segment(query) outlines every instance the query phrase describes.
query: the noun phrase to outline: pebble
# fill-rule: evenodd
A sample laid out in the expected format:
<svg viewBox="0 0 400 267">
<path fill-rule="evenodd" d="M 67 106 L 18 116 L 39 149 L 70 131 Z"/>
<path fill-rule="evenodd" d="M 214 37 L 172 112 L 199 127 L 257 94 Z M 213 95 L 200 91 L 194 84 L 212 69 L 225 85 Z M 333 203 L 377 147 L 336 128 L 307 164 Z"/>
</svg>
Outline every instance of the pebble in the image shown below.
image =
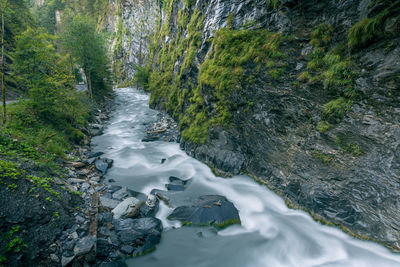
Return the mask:
<svg viewBox="0 0 400 267">
<path fill-rule="evenodd" d="M 61 266 L 64 267 L 68 265 L 68 264 L 72 262 L 75 257 L 75 256 L 68 257 L 62 256 L 61 262 Z"/>
<path fill-rule="evenodd" d="M 58 263 L 60 261 L 58 256 L 55 254 L 51 254 L 50 257 L 52 261 Z"/>
</svg>

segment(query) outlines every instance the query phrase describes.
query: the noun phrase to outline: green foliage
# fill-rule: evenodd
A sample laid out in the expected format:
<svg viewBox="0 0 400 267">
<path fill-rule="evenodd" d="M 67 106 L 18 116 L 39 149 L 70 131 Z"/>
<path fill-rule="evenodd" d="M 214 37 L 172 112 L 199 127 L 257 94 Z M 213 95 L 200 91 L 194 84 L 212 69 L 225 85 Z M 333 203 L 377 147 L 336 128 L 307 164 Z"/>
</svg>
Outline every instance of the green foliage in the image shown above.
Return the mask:
<svg viewBox="0 0 400 267">
<path fill-rule="evenodd" d="M 258 71 L 263 64 L 267 69 L 266 73 L 268 78 L 274 80 L 279 78 L 285 67 L 280 60 L 284 55 L 279 50 L 279 46 L 283 38 L 278 34 L 274 34 L 264 30 L 249 30 L 245 29 L 241 30 L 222 29 L 216 33 L 212 42 L 213 49 L 207 58 L 201 66 L 198 78 L 198 86 L 195 90 L 193 96 L 190 100 L 191 106 L 186 110 L 185 115 L 181 122 L 181 128 L 185 128 L 182 137 L 196 143 L 203 143 L 208 133 L 208 128 L 212 125 L 229 125 L 232 117 L 232 111 L 233 107 L 230 100 L 232 93 L 242 88 L 242 82 L 246 80 L 246 76 L 244 72 L 244 67 L 248 67 L 250 63 L 255 65 Z M 213 88 L 211 94 L 216 106 L 214 110 L 206 112 L 203 102 L 202 92 L 206 91 L 210 92 L 210 88 Z M 208 121 L 200 124 L 196 123 L 200 114 L 204 121 Z M 193 118 L 196 118 L 193 123 Z"/>
<path fill-rule="evenodd" d="M 21 176 L 24 172 L 24 171 L 19 168 L 17 164 L 10 161 L 0 160 L 0 180 L 5 178 L 6 179 L 16 179 Z"/>
<path fill-rule="evenodd" d="M 344 152 L 352 155 L 356 157 L 359 156 L 361 156 L 363 153 L 360 146 L 356 144 L 354 144 L 345 140 L 344 138 L 336 137 L 334 140 L 336 145 L 338 145 L 340 149 Z"/>
<path fill-rule="evenodd" d="M 337 123 L 341 121 L 345 114 L 351 107 L 353 105 L 353 101 L 345 98 L 344 97 L 340 97 L 327 103 L 323 106 L 324 110 L 323 111 L 323 119 L 329 122 L 333 123 Z"/>
<path fill-rule="evenodd" d="M 93 90 L 92 94 L 96 97 L 100 97 L 106 93 L 111 89 L 111 79 L 110 64 L 108 58 L 104 39 L 100 34 L 96 32 L 96 25 L 93 19 L 87 16 L 78 15 L 66 22 L 67 24 L 62 33 L 62 43 L 65 50 L 69 52 L 78 65 L 83 68 L 89 84 Z"/>
<path fill-rule="evenodd" d="M 270 9 L 276 9 L 280 6 L 281 2 L 280 0 L 266 0 L 267 8 Z"/>
<path fill-rule="evenodd" d="M 321 133 L 323 133 L 329 130 L 333 127 L 329 122 L 324 121 L 320 121 L 317 125 L 317 130 Z"/>
<path fill-rule="evenodd" d="M 365 47 L 371 44 L 375 41 L 388 35 L 384 32 L 384 25 L 387 19 L 400 13 L 400 1 L 387 1 L 387 3 L 382 3 L 387 6 L 377 14 L 372 17 L 365 18 L 357 23 L 349 30 L 348 37 L 348 45 L 350 49 L 356 49 Z M 379 2 L 376 5 L 382 5 L 379 0 L 371 3 Z"/>
<path fill-rule="evenodd" d="M 8 1 L 5 11 L 5 54 L 6 62 L 9 63 L 13 61 L 11 53 L 15 46 L 15 37 L 25 31 L 28 26 L 34 27 L 35 23 L 31 14 L 24 0 L 8 0 Z M 17 86 L 15 78 L 9 75 L 11 71 L 10 64 L 5 64 L 5 75 L 6 89 L 9 90 L 11 88 L 15 89 Z"/>
<path fill-rule="evenodd" d="M 331 37 L 334 30 L 333 26 L 325 23 L 318 26 L 311 34 L 311 39 L 310 44 L 314 47 L 308 58 L 307 71 L 303 72 L 298 76 L 298 80 L 305 82 L 319 82 L 323 84 L 324 88 L 329 95 L 333 95 L 335 99 L 325 104 L 323 108 L 322 121 L 318 123 L 317 130 L 322 133 L 327 131 L 332 128 L 334 123 L 339 123 L 342 119 L 347 111 L 351 108 L 353 101 L 357 96 L 356 92 L 353 85 L 358 74 L 356 70 L 357 66 L 352 62 L 350 57 L 346 56 L 346 48 L 345 44 L 340 43 L 333 46 Z"/>
<path fill-rule="evenodd" d="M 133 68 L 135 69 L 134 80 L 136 85 L 141 88 L 145 90 L 148 90 L 149 85 L 150 67 L 146 66 L 141 66 L 137 65 Z"/>
<path fill-rule="evenodd" d="M 195 9 L 191 15 L 189 9 L 181 9 L 178 13 L 176 38 L 167 43 L 161 43 L 170 33 L 169 23 L 163 24 L 151 46 L 152 54 L 156 59 L 158 68 L 151 71 L 149 79 L 149 89 L 151 93 L 150 105 L 157 105 L 162 108 L 166 108 L 174 117 L 178 119 L 183 138 L 194 143 L 202 143 L 206 140 L 209 128 L 213 126 L 227 126 L 231 123 L 232 112 L 236 107 L 231 103 L 230 99 L 233 93 L 240 91 L 244 82 L 255 82 L 255 77 L 248 78 L 244 73 L 244 69 L 249 67 L 260 76 L 261 68 L 270 81 L 279 79 L 285 69 L 285 65 L 279 60 L 286 56 L 277 49 L 283 39 L 279 34 L 274 34 L 264 30 L 250 30 L 246 28 L 239 30 L 233 30 L 233 13 L 228 16 L 228 28 L 217 31 L 211 41 L 212 49 L 203 63 L 201 64 L 197 82 L 187 81 L 194 62 L 201 45 L 204 18 L 199 9 Z M 172 1 L 164 4 L 167 22 L 171 21 L 172 7 Z M 211 97 L 210 101 L 217 105 L 211 109 L 204 104 L 204 93 Z M 175 68 L 177 62 L 183 62 L 179 70 Z"/>
<path fill-rule="evenodd" d="M 333 33 L 334 29 L 332 25 L 325 23 L 323 23 L 319 25 L 312 31 L 310 44 L 314 47 L 326 47 L 331 41 L 331 37 Z"/>
<path fill-rule="evenodd" d="M 9 122 L 11 128 L 14 132 L 13 134 L 19 135 L 36 145 L 42 143 L 48 152 L 55 154 L 62 155 L 68 146 L 65 138 L 75 142 L 80 142 L 84 136 L 77 128 L 84 126 L 88 118 L 90 105 L 85 97 L 77 93 L 73 85 L 74 81 L 73 75 L 68 63 L 68 56 L 60 57 L 57 53 L 52 43 L 55 38 L 39 29 L 29 29 L 16 38 L 17 39 L 13 65 L 14 73 L 21 85 L 29 94 L 29 100 L 22 100 L 10 107 L 9 114 L 10 117 Z"/>
<path fill-rule="evenodd" d="M 4 255 L 7 255 L 11 253 L 19 253 L 23 251 L 23 250 L 27 248 L 27 246 L 20 237 L 16 236 L 20 231 L 20 226 L 16 225 L 12 226 L 10 230 L 2 235 L 2 238 L 8 242 L 6 246 L 3 251 L 3 255 L 0 255 L 0 264 L 1 264 L 7 261 L 7 257 Z"/>
<path fill-rule="evenodd" d="M 26 177 L 37 187 L 43 188 L 45 190 L 54 196 L 56 196 L 59 200 L 60 198 L 60 193 L 54 190 L 51 185 L 53 182 L 53 178 L 43 177 L 32 176 L 30 175 Z M 46 198 L 47 201 L 51 201 L 51 198 L 49 197 Z"/>
<path fill-rule="evenodd" d="M 324 164 L 327 165 L 333 163 L 335 158 L 335 155 L 329 154 L 324 153 L 316 150 L 315 150 L 313 151 L 312 152 L 312 157 L 319 160 L 320 161 Z"/>
</svg>

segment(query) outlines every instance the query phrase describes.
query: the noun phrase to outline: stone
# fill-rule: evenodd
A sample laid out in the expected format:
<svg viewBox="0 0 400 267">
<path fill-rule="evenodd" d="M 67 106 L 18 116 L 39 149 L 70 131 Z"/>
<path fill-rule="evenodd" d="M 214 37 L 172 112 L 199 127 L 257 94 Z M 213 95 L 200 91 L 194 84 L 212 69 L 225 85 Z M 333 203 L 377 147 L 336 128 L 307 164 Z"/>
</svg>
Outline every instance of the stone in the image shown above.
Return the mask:
<svg viewBox="0 0 400 267">
<path fill-rule="evenodd" d="M 80 188 L 81 193 L 82 192 L 86 192 L 90 187 L 90 184 L 85 182 L 85 183 L 82 184 Z"/>
<path fill-rule="evenodd" d="M 95 236 L 88 236 L 78 240 L 78 241 L 75 246 L 74 250 L 75 256 L 80 256 L 89 253 L 93 248 L 96 243 L 97 240 Z"/>
<path fill-rule="evenodd" d="M 180 220 L 183 224 L 196 225 L 213 225 L 219 227 L 224 227 L 231 224 L 240 224 L 240 218 L 237 210 L 234 205 L 225 198 L 226 197 L 215 195 L 206 195 L 198 198 L 193 205 L 187 206 L 182 206 L 175 209 L 168 218 L 170 220 Z"/>
<path fill-rule="evenodd" d="M 104 154 L 103 152 L 91 152 L 88 156 L 88 158 L 97 158 Z"/>
<path fill-rule="evenodd" d="M 75 256 L 68 257 L 62 256 L 61 262 L 61 266 L 64 267 L 66 266 L 74 260 Z"/>
<path fill-rule="evenodd" d="M 135 249 L 131 246 L 122 246 L 120 249 L 121 252 L 128 255 L 131 255 L 134 250 Z"/>
<path fill-rule="evenodd" d="M 140 207 L 140 216 L 143 217 L 154 217 L 158 210 L 159 206 L 159 200 L 155 195 L 151 194 L 149 194 L 147 199 L 145 203 Z"/>
<path fill-rule="evenodd" d="M 101 196 L 100 198 L 100 202 L 102 206 L 112 209 L 114 209 L 120 202 L 116 200 L 104 197 Z"/>
<path fill-rule="evenodd" d="M 79 215 L 75 217 L 76 222 L 79 223 L 83 223 L 85 220 L 85 218 Z"/>
<path fill-rule="evenodd" d="M 172 191 L 184 191 L 185 189 L 186 188 L 182 185 L 178 184 L 166 184 L 166 186 L 167 190 Z"/>
<path fill-rule="evenodd" d="M 108 193 L 113 193 L 121 189 L 122 188 L 121 186 L 113 185 L 109 185 L 108 188 Z"/>
<path fill-rule="evenodd" d="M 116 179 L 109 179 L 108 182 L 113 183 L 117 182 L 114 180 Z"/>
<path fill-rule="evenodd" d="M 95 182 L 99 182 L 101 179 L 101 177 L 99 176 L 95 176 L 90 179 L 90 180 Z"/>
<path fill-rule="evenodd" d="M 121 189 L 113 193 L 112 196 L 114 199 L 121 200 L 128 196 L 129 194 L 127 190 L 128 190 L 127 187 L 122 187 Z"/>
<path fill-rule="evenodd" d="M 116 260 L 118 261 L 107 262 L 103 262 L 98 266 L 101 267 L 127 267 L 127 265 L 124 261 L 120 260 Z"/>
<path fill-rule="evenodd" d="M 167 159 L 163 158 L 162 160 L 161 158 L 161 164 L 164 164 L 165 163 Z"/>
<path fill-rule="evenodd" d="M 99 171 L 100 171 L 102 175 L 106 175 L 105 174 L 110 167 L 111 169 L 112 163 L 113 165 L 113 161 L 112 159 L 104 158 L 100 158 L 102 159 L 97 159 L 95 162 L 95 168 Z"/>
<path fill-rule="evenodd" d="M 184 191 L 186 187 L 186 185 L 192 180 L 190 179 L 185 181 L 177 177 L 171 176 L 169 178 L 170 183 L 166 185 L 167 190 L 172 191 Z"/>
<path fill-rule="evenodd" d="M 142 247 L 143 249 L 138 251 L 138 254 L 135 250 L 134 255 L 141 254 L 141 252 L 152 250 L 160 241 L 163 227 L 161 221 L 156 218 L 141 218 L 139 219 L 126 219 L 123 221 L 116 221 L 114 224 L 119 238 L 123 244 L 135 247 Z"/>
<path fill-rule="evenodd" d="M 92 165 L 97 159 L 98 158 L 90 158 L 88 159 L 84 162 L 88 165 Z"/>
<path fill-rule="evenodd" d="M 111 212 L 102 212 L 104 213 L 99 213 L 98 216 L 98 222 L 101 224 L 106 224 L 112 222 L 113 218 L 113 216 Z"/>
<path fill-rule="evenodd" d="M 51 260 L 56 263 L 59 263 L 60 259 L 59 258 L 56 254 L 51 254 L 50 257 Z"/>
<path fill-rule="evenodd" d="M 84 183 L 87 181 L 83 179 L 71 178 L 69 178 L 67 181 L 71 184 L 77 184 Z"/>
<path fill-rule="evenodd" d="M 112 211 L 114 219 L 118 219 L 122 217 L 124 217 L 130 213 L 140 201 L 137 199 L 133 197 L 129 197 L 122 202 L 117 205 Z"/>
</svg>

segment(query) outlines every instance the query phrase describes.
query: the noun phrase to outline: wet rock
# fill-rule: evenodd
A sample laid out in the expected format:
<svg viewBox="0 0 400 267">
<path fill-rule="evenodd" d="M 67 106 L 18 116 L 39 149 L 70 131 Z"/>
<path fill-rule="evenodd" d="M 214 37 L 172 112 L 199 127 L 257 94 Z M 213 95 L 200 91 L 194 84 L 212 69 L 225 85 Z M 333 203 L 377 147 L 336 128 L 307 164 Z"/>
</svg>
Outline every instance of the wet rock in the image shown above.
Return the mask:
<svg viewBox="0 0 400 267">
<path fill-rule="evenodd" d="M 112 196 L 114 199 L 121 200 L 129 196 L 128 190 L 127 187 L 122 187 L 121 189 L 112 194 Z"/>
<path fill-rule="evenodd" d="M 154 195 L 153 194 L 149 194 L 147 199 L 145 203 L 140 207 L 140 213 L 141 217 L 154 217 L 158 210 L 159 206 L 159 202 L 158 198 Z"/>
<path fill-rule="evenodd" d="M 97 158 L 104 154 L 103 152 L 91 152 L 88 156 L 88 158 Z"/>
<path fill-rule="evenodd" d="M 116 200 L 104 197 L 100 197 L 100 202 L 102 206 L 112 209 L 114 209 L 120 202 Z"/>
<path fill-rule="evenodd" d="M 183 224 L 194 225 L 213 225 L 219 227 L 224 227 L 231 224 L 240 224 L 240 218 L 237 210 L 234 205 L 225 198 L 226 197 L 215 195 L 206 195 L 198 198 L 193 205 L 187 206 L 183 206 L 176 208 L 168 218 L 168 219 L 173 220 L 180 220 Z"/>
<path fill-rule="evenodd" d="M 111 212 L 102 212 L 104 213 L 99 213 L 98 216 L 98 221 L 100 224 L 104 224 L 112 222 L 113 218 L 113 216 Z"/>
<path fill-rule="evenodd" d="M 113 193 L 121 189 L 123 187 L 115 185 L 110 185 L 108 186 L 108 190 L 107 192 L 112 194 Z"/>
<path fill-rule="evenodd" d="M 167 159 L 163 158 L 162 160 L 161 158 L 161 164 L 164 164 L 165 163 Z"/>
<path fill-rule="evenodd" d="M 117 260 L 119 261 L 108 262 L 104 262 L 99 265 L 99 267 L 127 267 L 127 264 L 123 261 L 121 260 Z"/>
<path fill-rule="evenodd" d="M 166 186 L 167 190 L 172 191 L 184 191 L 185 189 L 184 185 L 182 184 L 166 184 Z"/>
<path fill-rule="evenodd" d="M 133 197 L 129 197 L 122 202 L 117 205 L 112 211 L 114 218 L 115 219 L 119 219 L 119 218 L 127 216 L 135 207 L 139 202 L 139 200 Z"/>
<path fill-rule="evenodd" d="M 77 184 L 84 183 L 87 181 L 83 179 L 69 178 L 68 181 L 70 184 Z"/>
<path fill-rule="evenodd" d="M 140 249 L 132 254 L 136 255 L 141 254 L 146 251 L 152 250 L 159 242 L 161 238 L 161 233 L 163 228 L 160 220 L 156 218 L 141 218 L 139 219 L 127 219 L 120 221 L 114 221 L 115 228 L 118 234 L 119 239 L 123 244 L 135 247 Z"/>
<path fill-rule="evenodd" d="M 116 179 L 109 179 L 108 182 L 113 183 L 117 182 L 114 180 Z"/>
<path fill-rule="evenodd" d="M 104 158 L 100 158 L 102 159 L 97 159 L 95 162 L 95 166 L 98 171 L 99 171 L 104 175 L 107 171 L 112 165 L 113 161 L 112 159 Z"/>
<path fill-rule="evenodd" d="M 98 158 L 90 158 L 88 159 L 84 162 L 88 165 L 92 165 L 97 159 Z"/>
<path fill-rule="evenodd" d="M 186 187 L 186 184 L 190 182 L 191 181 L 190 179 L 185 181 L 177 177 L 171 176 L 170 178 L 169 176 L 170 183 L 166 185 L 167 190 L 172 191 L 184 191 Z"/>
<path fill-rule="evenodd" d="M 59 257 L 55 254 L 51 254 L 50 257 L 51 260 L 56 263 L 59 263 L 60 261 Z"/>
<path fill-rule="evenodd" d="M 81 193 L 82 192 L 86 192 L 90 187 L 90 184 L 86 183 L 83 183 L 80 188 Z"/>
<path fill-rule="evenodd" d="M 74 256 L 68 257 L 62 256 L 61 262 L 61 266 L 64 267 L 68 265 L 68 264 L 72 262 L 75 257 Z"/>
<path fill-rule="evenodd" d="M 96 243 L 97 240 L 95 236 L 88 236 L 90 237 L 85 237 L 79 240 L 78 241 L 75 246 L 74 249 L 75 256 L 80 256 L 89 253 L 93 248 Z"/>
<path fill-rule="evenodd" d="M 128 255 L 132 254 L 132 253 L 134 249 L 132 246 L 122 246 L 120 249 L 121 252 Z"/>
<path fill-rule="evenodd" d="M 157 141 L 161 138 L 158 136 L 150 136 L 152 137 L 147 137 L 142 139 L 142 142 L 152 142 Z"/>
</svg>

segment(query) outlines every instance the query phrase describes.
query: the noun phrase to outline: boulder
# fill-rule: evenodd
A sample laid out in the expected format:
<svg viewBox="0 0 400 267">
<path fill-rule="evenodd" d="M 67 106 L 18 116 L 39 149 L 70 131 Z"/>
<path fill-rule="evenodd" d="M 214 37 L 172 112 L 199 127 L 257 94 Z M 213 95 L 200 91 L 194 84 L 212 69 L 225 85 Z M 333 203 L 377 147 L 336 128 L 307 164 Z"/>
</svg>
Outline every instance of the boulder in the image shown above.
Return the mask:
<svg viewBox="0 0 400 267">
<path fill-rule="evenodd" d="M 132 211 L 139 202 L 139 200 L 133 197 L 129 197 L 122 202 L 117 205 L 112 211 L 114 219 L 118 219 L 127 215 Z"/>
<path fill-rule="evenodd" d="M 167 190 L 172 191 L 183 191 L 185 190 L 187 185 L 191 180 L 192 179 L 187 180 L 183 180 L 177 177 L 171 176 L 169 178 L 170 183 L 166 185 Z"/>
<path fill-rule="evenodd" d="M 137 248 L 133 253 L 134 256 L 142 254 L 146 252 L 154 249 L 156 245 L 160 242 L 162 229 L 162 223 L 158 218 L 147 217 L 149 218 L 132 219 L 116 220 L 115 219 L 113 223 L 116 231 L 117 231 L 119 239 L 125 246 L 131 246 Z"/>
<path fill-rule="evenodd" d="M 112 194 L 112 197 L 115 199 L 121 200 L 129 196 L 128 190 L 127 187 L 122 187 L 122 188 Z"/>
<path fill-rule="evenodd" d="M 64 267 L 71 263 L 74 259 L 75 258 L 74 256 L 70 257 L 68 257 L 62 256 L 61 262 L 61 266 Z"/>
<path fill-rule="evenodd" d="M 168 218 L 170 220 L 177 220 L 181 221 L 185 225 L 212 225 L 218 227 L 224 227 L 233 224 L 241 224 L 240 219 L 238 211 L 232 203 L 227 200 L 224 196 L 212 195 L 207 195 L 205 196 L 201 196 L 197 199 L 193 205 L 187 206 L 183 206 L 176 208 Z"/>
<path fill-rule="evenodd" d="M 120 202 L 116 200 L 111 199 L 106 197 L 100 197 L 100 202 L 103 207 L 108 207 L 106 208 L 114 209 Z"/>
<path fill-rule="evenodd" d="M 88 237 L 84 237 L 77 242 L 74 248 L 74 252 L 76 257 L 79 256 L 84 255 L 92 251 L 92 250 L 96 243 L 97 239 L 95 236 L 86 236 Z"/>
<path fill-rule="evenodd" d="M 158 210 L 159 206 L 159 202 L 158 198 L 154 195 L 153 194 L 149 194 L 146 201 L 140 208 L 140 213 L 141 217 L 154 217 Z"/>
<path fill-rule="evenodd" d="M 97 159 L 95 162 L 95 168 L 102 173 L 103 176 L 112 165 L 113 161 L 112 159 L 104 158 L 100 158 L 102 159 Z"/>
</svg>

